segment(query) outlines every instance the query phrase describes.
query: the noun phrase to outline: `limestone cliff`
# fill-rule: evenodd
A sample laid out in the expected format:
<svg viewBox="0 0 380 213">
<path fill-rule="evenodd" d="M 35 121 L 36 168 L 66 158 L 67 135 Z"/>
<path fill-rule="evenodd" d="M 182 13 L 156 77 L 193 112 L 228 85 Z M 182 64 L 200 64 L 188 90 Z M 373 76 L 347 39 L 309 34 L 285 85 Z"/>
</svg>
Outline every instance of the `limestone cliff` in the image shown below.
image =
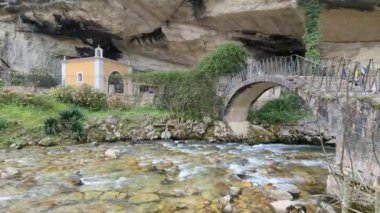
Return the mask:
<svg viewBox="0 0 380 213">
<path fill-rule="evenodd" d="M 93 48 L 99 44 L 104 48 L 106 57 L 125 62 L 129 61 L 138 69 L 164 69 L 188 67 L 195 63 L 206 54 L 225 41 L 232 40 L 241 42 L 258 55 L 274 55 L 303 54 L 304 17 L 302 11 L 297 6 L 297 0 L 21 0 L 0 0 L 0 58 L 14 70 L 27 72 L 34 71 L 59 72 L 60 61 L 64 55 L 70 57 L 84 57 L 93 55 Z M 378 43 L 380 36 L 378 21 L 380 13 L 370 1 L 371 7 L 359 8 L 350 0 L 342 1 L 324 0 L 329 7 L 324 9 L 321 18 L 322 42 L 321 47 L 323 56 L 343 55 L 341 50 L 354 49 L 352 56 L 369 48 L 370 52 Z M 372 26 L 360 25 L 364 20 Z"/>
<path fill-rule="evenodd" d="M 248 0 L 233 1 L 229 0 L 76 0 L 2 0 L 0 4 L 0 57 L 10 65 L 12 69 L 22 71 L 45 70 L 51 72 L 59 72 L 59 61 L 65 55 L 71 57 L 81 57 L 93 55 L 92 49 L 99 44 L 105 49 L 105 56 L 114 59 L 122 61 L 131 61 L 134 66 L 140 69 L 162 69 L 186 67 L 195 63 L 203 56 L 220 44 L 228 40 L 236 40 L 247 44 L 251 49 L 264 54 L 277 54 L 302 53 L 304 48 L 301 40 L 304 32 L 303 25 L 303 17 L 297 9 L 294 1 L 286 0 L 258 0 L 254 1 Z"/>
</svg>

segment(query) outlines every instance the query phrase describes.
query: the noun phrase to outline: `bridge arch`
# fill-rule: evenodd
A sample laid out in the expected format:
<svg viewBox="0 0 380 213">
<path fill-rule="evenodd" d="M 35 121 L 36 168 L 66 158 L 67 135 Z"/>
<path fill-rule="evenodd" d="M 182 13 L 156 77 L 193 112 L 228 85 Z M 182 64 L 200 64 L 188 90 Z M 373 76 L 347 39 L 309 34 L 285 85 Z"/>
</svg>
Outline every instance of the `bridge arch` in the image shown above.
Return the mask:
<svg viewBox="0 0 380 213">
<path fill-rule="evenodd" d="M 233 90 L 231 91 L 229 96 L 226 97 L 225 102 L 225 106 L 223 112 L 223 120 L 230 122 L 243 122 L 247 120 L 248 112 L 253 103 L 264 93 L 268 90 L 276 87 L 280 86 L 294 92 L 294 93 L 302 98 L 305 102 L 310 104 L 310 97 L 303 93 L 298 92 L 298 87 L 301 86 L 296 79 L 291 77 L 277 76 L 258 76 L 253 79 L 249 79 L 243 82 Z"/>
</svg>

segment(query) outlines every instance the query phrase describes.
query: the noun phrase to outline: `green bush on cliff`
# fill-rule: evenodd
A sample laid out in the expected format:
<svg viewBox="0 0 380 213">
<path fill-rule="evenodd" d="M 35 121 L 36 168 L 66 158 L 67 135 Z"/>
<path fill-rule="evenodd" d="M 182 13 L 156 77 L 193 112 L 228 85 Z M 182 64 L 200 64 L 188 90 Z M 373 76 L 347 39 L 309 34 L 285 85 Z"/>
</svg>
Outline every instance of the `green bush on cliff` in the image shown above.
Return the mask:
<svg viewBox="0 0 380 213">
<path fill-rule="evenodd" d="M 321 9 L 319 0 L 298 0 L 298 4 L 303 8 L 305 15 L 305 34 L 303 38 L 305 46 L 306 46 L 306 57 L 311 59 L 318 60 L 320 57 L 320 11 Z"/>
<path fill-rule="evenodd" d="M 251 121 L 255 121 L 260 123 L 273 124 L 282 124 L 293 123 L 301 119 L 307 115 L 308 111 L 303 100 L 299 97 L 293 94 L 287 94 L 281 97 L 271 100 L 264 104 L 264 106 L 259 109 L 255 111 L 250 111 L 248 118 Z"/>
<path fill-rule="evenodd" d="M 154 85 L 160 88 L 161 93 L 158 99 L 158 106 L 164 108 L 172 110 L 178 117 L 189 117 L 198 118 L 205 115 L 218 116 L 220 112 L 221 100 L 216 94 L 218 77 L 232 75 L 240 71 L 246 64 L 245 62 L 248 55 L 247 51 L 240 45 L 236 43 L 228 43 L 218 48 L 209 55 L 204 58 L 201 62 L 189 70 L 182 70 L 159 72 L 151 72 L 136 74 L 133 76 L 138 82 L 148 84 Z"/>
</svg>

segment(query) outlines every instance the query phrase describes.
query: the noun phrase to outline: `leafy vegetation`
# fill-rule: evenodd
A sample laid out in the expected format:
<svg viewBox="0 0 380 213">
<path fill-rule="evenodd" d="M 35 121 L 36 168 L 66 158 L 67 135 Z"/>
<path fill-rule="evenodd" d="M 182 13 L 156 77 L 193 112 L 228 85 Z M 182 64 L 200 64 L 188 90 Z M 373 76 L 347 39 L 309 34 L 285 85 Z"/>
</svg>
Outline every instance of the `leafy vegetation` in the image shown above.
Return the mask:
<svg viewBox="0 0 380 213">
<path fill-rule="evenodd" d="M 20 106 L 24 106 L 35 107 L 44 108 L 46 109 L 51 107 L 52 106 L 51 102 L 51 98 L 47 96 L 38 94 L 31 94 L 23 93 L 13 92 L 9 90 L 4 90 L 0 89 L 0 103 L 5 104 L 12 104 Z"/>
<path fill-rule="evenodd" d="M 83 86 L 77 89 L 69 86 L 65 87 L 56 88 L 52 91 L 52 95 L 60 101 L 64 103 L 74 104 L 74 105 L 83 107 L 88 108 L 92 110 L 98 110 L 105 109 L 107 106 L 107 95 L 87 85 L 83 85 Z"/>
<path fill-rule="evenodd" d="M 305 19 L 305 27 L 306 31 L 304 37 L 303 36 L 304 43 L 306 47 L 306 57 L 312 59 L 316 60 L 320 58 L 320 11 L 321 9 L 319 0 L 298 0 L 299 4 L 304 10 L 306 18 Z"/>
<path fill-rule="evenodd" d="M 45 120 L 44 125 L 44 132 L 48 135 L 57 135 L 61 133 L 66 134 L 64 133 L 68 133 L 71 137 L 72 138 L 77 141 L 83 141 L 85 137 L 84 132 L 83 124 L 84 116 L 82 112 L 81 112 L 77 109 L 67 109 L 65 110 L 60 112 L 59 115 L 60 115 L 58 119 L 56 118 L 52 118 L 52 117 Z"/>
<path fill-rule="evenodd" d="M 28 85 L 32 84 L 38 87 L 50 88 L 58 85 L 60 83 L 59 82 L 56 77 L 46 73 L 42 73 L 34 71 L 32 73 L 26 74 L 13 71 L 14 72 L 11 72 L 10 80 L 10 84 L 13 86 L 17 86 Z"/>
<path fill-rule="evenodd" d="M 12 122 L 9 121 L 3 118 L 0 118 L 0 131 L 9 127 L 12 125 Z"/>
<path fill-rule="evenodd" d="M 273 124 L 287 124 L 295 122 L 301 119 L 307 115 L 308 111 L 303 100 L 299 97 L 293 94 L 286 94 L 279 98 L 271 100 L 265 103 L 263 107 L 255 111 L 252 111 L 249 113 L 248 120 L 253 121 L 260 123 Z"/>
<path fill-rule="evenodd" d="M 44 132 L 48 135 L 58 135 L 61 131 L 60 125 L 58 119 L 54 118 L 49 118 L 44 121 Z"/>
<path fill-rule="evenodd" d="M 69 127 L 73 121 L 79 121 L 84 119 L 84 116 L 82 112 L 75 108 L 71 108 L 73 109 L 67 109 L 59 113 L 60 115 L 60 121 L 63 127 Z"/>
<path fill-rule="evenodd" d="M 227 76 L 239 72 L 246 64 L 245 62 L 248 55 L 247 51 L 243 47 L 236 43 L 228 43 L 218 48 L 190 70 L 180 70 L 161 72 L 152 72 L 136 74 L 133 76 L 138 82 L 158 86 L 160 89 L 161 93 L 158 99 L 158 107 L 173 111 L 179 117 L 187 117 L 198 118 L 205 115 L 209 115 L 216 117 L 220 115 L 220 109 L 222 101 L 216 95 L 217 87 L 216 89 L 218 76 Z"/>
</svg>

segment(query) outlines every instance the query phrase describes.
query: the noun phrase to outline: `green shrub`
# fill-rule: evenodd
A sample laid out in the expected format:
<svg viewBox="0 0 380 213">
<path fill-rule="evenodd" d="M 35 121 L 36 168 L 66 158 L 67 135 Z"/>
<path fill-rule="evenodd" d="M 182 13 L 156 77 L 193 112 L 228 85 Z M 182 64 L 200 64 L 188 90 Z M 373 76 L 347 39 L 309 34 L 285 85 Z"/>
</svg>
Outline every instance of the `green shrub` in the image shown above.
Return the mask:
<svg viewBox="0 0 380 213">
<path fill-rule="evenodd" d="M 4 129 L 6 129 L 10 127 L 15 124 L 15 122 L 11 122 L 3 118 L 0 118 L 0 131 Z"/>
<path fill-rule="evenodd" d="M 289 94 L 279 98 L 271 100 L 264 104 L 264 106 L 258 110 L 249 113 L 248 120 L 253 121 L 260 122 L 258 123 L 277 124 L 292 123 L 297 121 L 304 117 L 308 112 L 308 110 L 303 100 L 299 97 L 293 94 Z"/>
<path fill-rule="evenodd" d="M 194 69 L 207 75 L 217 76 L 228 75 L 234 74 L 241 71 L 246 65 L 246 61 L 248 54 L 246 50 L 236 43 L 228 43 L 218 48 L 201 61 Z"/>
<path fill-rule="evenodd" d="M 71 137 L 75 140 L 80 141 L 84 141 L 85 138 L 83 124 L 82 122 L 78 120 L 75 120 L 70 123 L 70 129 Z"/>
<path fill-rule="evenodd" d="M 28 107 L 33 107 L 44 108 L 46 109 L 52 107 L 52 103 L 50 98 L 49 97 L 49 96 L 31 93 L 27 93 L 13 92 L 9 90 L 0 90 L 0 103 L 5 104 L 14 104 L 19 106 Z"/>
<path fill-rule="evenodd" d="M 83 113 L 81 112 L 77 109 L 67 109 L 65 110 L 60 112 L 60 121 L 62 126 L 65 127 L 69 127 L 73 124 L 71 123 L 82 120 L 84 117 Z"/>
<path fill-rule="evenodd" d="M 32 83 L 38 87 L 49 88 L 55 87 L 55 86 L 59 85 L 59 82 L 56 77 L 53 76 L 48 74 L 31 74 L 27 76 L 27 78 L 28 82 Z"/>
<path fill-rule="evenodd" d="M 68 103 L 88 108 L 92 110 L 99 110 L 103 109 L 107 107 L 107 95 L 87 85 L 83 85 L 82 87 L 78 88 L 74 88 L 69 86 L 65 87 L 55 88 L 57 89 L 52 90 L 52 95 L 58 99 L 56 100 L 58 100 L 64 103 Z"/>
<path fill-rule="evenodd" d="M 232 75 L 240 71 L 246 64 L 246 59 L 248 55 L 247 51 L 240 45 L 236 43 L 227 43 L 217 49 L 190 70 L 181 70 L 161 72 L 151 72 L 138 74 L 134 74 L 135 81 L 144 83 L 154 85 L 160 88 L 160 93 L 157 106 L 171 110 L 180 117 L 186 117 L 199 118 L 206 115 L 215 117 L 220 115 L 220 111 L 222 104 L 221 99 L 216 95 L 218 77 L 226 75 Z"/>
<path fill-rule="evenodd" d="M 59 118 L 49 118 L 45 120 L 44 125 L 44 132 L 48 135 L 57 135 L 61 133 L 68 133 L 72 139 L 79 141 L 83 141 L 85 137 L 83 125 L 84 116 L 82 112 L 81 112 L 77 109 L 67 109 L 65 110 L 60 112 L 59 114 Z"/>
<path fill-rule="evenodd" d="M 16 86 L 18 86 L 26 84 L 28 82 L 27 75 L 18 73 L 14 73 L 14 71 L 11 75 L 11 85 Z"/>
<path fill-rule="evenodd" d="M 77 92 L 78 91 L 74 88 L 70 86 L 64 86 L 66 87 L 61 87 L 55 88 L 51 90 L 51 94 L 59 101 L 65 103 L 74 103 L 73 94 Z"/>
<path fill-rule="evenodd" d="M 50 135 L 58 135 L 61 131 L 61 127 L 59 122 L 58 119 L 54 118 L 49 118 L 44 121 L 44 130 L 45 134 Z"/>
</svg>

